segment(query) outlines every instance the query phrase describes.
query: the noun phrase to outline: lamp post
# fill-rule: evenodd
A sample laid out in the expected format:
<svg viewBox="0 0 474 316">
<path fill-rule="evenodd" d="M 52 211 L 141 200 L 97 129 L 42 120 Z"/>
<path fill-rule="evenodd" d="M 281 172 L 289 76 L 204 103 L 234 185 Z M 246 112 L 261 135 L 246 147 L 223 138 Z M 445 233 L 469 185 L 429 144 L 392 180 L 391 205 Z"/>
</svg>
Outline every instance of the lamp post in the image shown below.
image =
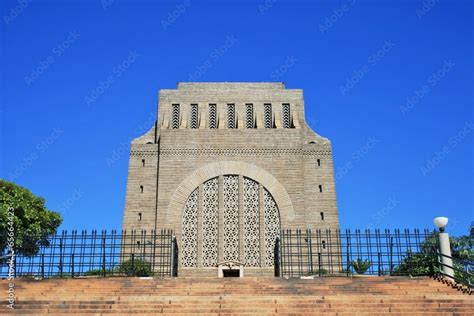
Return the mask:
<svg viewBox="0 0 474 316">
<path fill-rule="evenodd" d="M 439 244 L 440 252 L 441 256 L 442 270 L 445 276 L 452 280 L 454 279 L 454 275 L 453 264 L 451 255 L 451 251 L 449 237 L 448 233 L 445 232 L 445 228 L 448 223 L 448 218 L 444 217 L 436 217 L 433 221 L 435 225 L 439 228 Z"/>
</svg>

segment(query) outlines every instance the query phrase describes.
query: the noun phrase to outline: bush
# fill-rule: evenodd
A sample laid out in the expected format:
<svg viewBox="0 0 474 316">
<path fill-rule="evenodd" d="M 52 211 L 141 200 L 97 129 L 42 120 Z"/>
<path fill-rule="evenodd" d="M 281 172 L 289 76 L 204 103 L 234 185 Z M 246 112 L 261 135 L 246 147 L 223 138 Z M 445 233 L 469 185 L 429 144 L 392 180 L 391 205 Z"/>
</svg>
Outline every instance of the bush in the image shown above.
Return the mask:
<svg viewBox="0 0 474 316">
<path fill-rule="evenodd" d="M 350 264 L 348 268 L 343 268 L 340 270 L 339 271 L 340 274 L 352 274 L 352 272 L 350 268 Z"/>
<path fill-rule="evenodd" d="M 150 276 L 152 273 L 151 265 L 148 261 L 141 259 L 135 259 L 134 258 L 133 263 L 131 259 L 123 262 L 121 264 L 119 268 L 119 272 L 127 275 L 128 276 L 139 276 L 143 277 L 146 276 Z"/>
<path fill-rule="evenodd" d="M 417 276 L 429 275 L 433 274 L 434 265 L 437 261 L 437 255 L 430 253 L 417 253 L 413 254 L 409 251 L 406 258 L 402 261 L 400 265 L 395 267 L 392 274 L 397 274 Z"/>
<path fill-rule="evenodd" d="M 363 274 L 368 270 L 371 265 L 367 258 L 364 262 L 361 258 L 358 258 L 357 261 L 353 261 L 352 260 L 351 265 L 358 274 Z"/>
<path fill-rule="evenodd" d="M 327 270 L 323 268 L 319 269 L 317 269 L 306 273 L 306 275 L 310 276 L 319 275 L 327 275 L 329 273 L 328 270 Z"/>
<path fill-rule="evenodd" d="M 93 269 L 85 272 L 84 275 L 87 276 L 103 276 L 104 272 L 102 268 L 96 268 L 98 269 Z M 117 271 L 116 267 L 115 269 L 105 269 L 105 275 L 111 275 L 117 272 Z"/>
<path fill-rule="evenodd" d="M 314 271 L 314 274 L 326 275 L 328 274 L 328 270 L 327 270 L 323 268 L 319 269 L 318 269 Z"/>
</svg>

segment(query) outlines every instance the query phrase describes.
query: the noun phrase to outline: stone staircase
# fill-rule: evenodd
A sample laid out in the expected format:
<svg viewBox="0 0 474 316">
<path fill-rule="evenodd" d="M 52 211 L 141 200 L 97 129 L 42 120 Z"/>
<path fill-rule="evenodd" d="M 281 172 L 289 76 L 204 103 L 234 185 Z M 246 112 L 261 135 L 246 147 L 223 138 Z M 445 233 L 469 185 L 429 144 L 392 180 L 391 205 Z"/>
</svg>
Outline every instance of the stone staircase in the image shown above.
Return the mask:
<svg viewBox="0 0 474 316">
<path fill-rule="evenodd" d="M 52 279 L 38 281 L 17 279 L 15 283 L 16 302 L 14 311 L 8 310 L 3 302 L 0 311 L 0 315 L 70 315 L 153 315 L 157 314 L 190 315 L 377 315 L 384 314 L 403 315 L 474 315 L 474 296 L 464 293 L 435 280 L 425 277 L 416 278 L 400 277 L 329 277 L 309 279 L 253 278 L 180 278 L 168 279 L 124 278 L 110 278 Z M 1 288 L 6 289 L 8 281 L 0 280 Z"/>
</svg>

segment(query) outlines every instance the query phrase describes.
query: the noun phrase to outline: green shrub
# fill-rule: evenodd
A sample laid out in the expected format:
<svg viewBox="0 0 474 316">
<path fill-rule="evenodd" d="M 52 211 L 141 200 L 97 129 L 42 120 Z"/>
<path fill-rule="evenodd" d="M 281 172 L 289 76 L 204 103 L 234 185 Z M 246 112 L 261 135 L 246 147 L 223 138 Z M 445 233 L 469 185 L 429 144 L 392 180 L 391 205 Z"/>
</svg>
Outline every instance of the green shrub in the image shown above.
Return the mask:
<svg viewBox="0 0 474 316">
<path fill-rule="evenodd" d="M 96 268 L 98 269 L 93 269 L 88 271 L 83 274 L 86 276 L 103 276 L 104 274 L 104 272 L 102 268 Z M 114 268 L 115 269 L 105 269 L 105 275 L 111 275 L 117 272 L 118 269 Z"/>
<path fill-rule="evenodd" d="M 328 274 L 328 270 L 327 270 L 323 268 L 319 269 L 316 269 L 314 272 L 314 274 L 321 275 L 326 275 Z"/>
<path fill-rule="evenodd" d="M 352 270 L 350 269 L 350 265 L 348 268 L 344 268 L 340 270 L 339 269 L 339 273 L 344 274 L 352 274 Z"/>
<path fill-rule="evenodd" d="M 370 260 L 369 262 L 367 258 L 364 262 L 361 258 L 358 258 L 357 261 L 353 261 L 352 260 L 351 265 L 358 274 L 363 274 L 368 270 L 371 265 Z"/>
<path fill-rule="evenodd" d="M 413 254 L 409 251 L 406 258 L 402 261 L 400 265 L 395 267 L 393 270 L 393 274 L 397 274 L 417 276 L 430 275 L 433 273 L 434 265 L 437 261 L 437 257 L 435 254 L 427 253 L 417 253 Z"/>
<path fill-rule="evenodd" d="M 149 276 L 152 274 L 151 263 L 145 260 L 139 259 L 135 259 L 132 261 L 131 259 L 123 262 L 121 264 L 119 268 L 119 272 L 128 276 L 139 276 L 143 277 L 145 276 Z"/>
</svg>

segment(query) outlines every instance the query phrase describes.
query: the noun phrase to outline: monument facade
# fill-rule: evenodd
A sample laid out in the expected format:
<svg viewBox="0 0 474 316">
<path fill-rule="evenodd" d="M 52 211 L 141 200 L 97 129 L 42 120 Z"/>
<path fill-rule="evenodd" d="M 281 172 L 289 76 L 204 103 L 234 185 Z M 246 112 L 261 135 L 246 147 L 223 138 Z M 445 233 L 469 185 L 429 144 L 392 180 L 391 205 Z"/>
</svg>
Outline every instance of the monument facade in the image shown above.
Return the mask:
<svg viewBox="0 0 474 316">
<path fill-rule="evenodd" d="M 157 120 L 155 124 L 148 132 L 132 141 L 130 157 L 123 227 L 126 231 L 171 228 L 177 237 L 180 275 L 217 275 L 218 263 L 236 262 L 245 267 L 245 275 L 273 275 L 275 240 L 281 229 L 339 229 L 331 145 L 330 141 L 314 132 L 305 121 L 303 91 L 299 89 L 286 89 L 283 83 L 178 83 L 177 89 L 161 90 L 159 94 Z"/>
</svg>

